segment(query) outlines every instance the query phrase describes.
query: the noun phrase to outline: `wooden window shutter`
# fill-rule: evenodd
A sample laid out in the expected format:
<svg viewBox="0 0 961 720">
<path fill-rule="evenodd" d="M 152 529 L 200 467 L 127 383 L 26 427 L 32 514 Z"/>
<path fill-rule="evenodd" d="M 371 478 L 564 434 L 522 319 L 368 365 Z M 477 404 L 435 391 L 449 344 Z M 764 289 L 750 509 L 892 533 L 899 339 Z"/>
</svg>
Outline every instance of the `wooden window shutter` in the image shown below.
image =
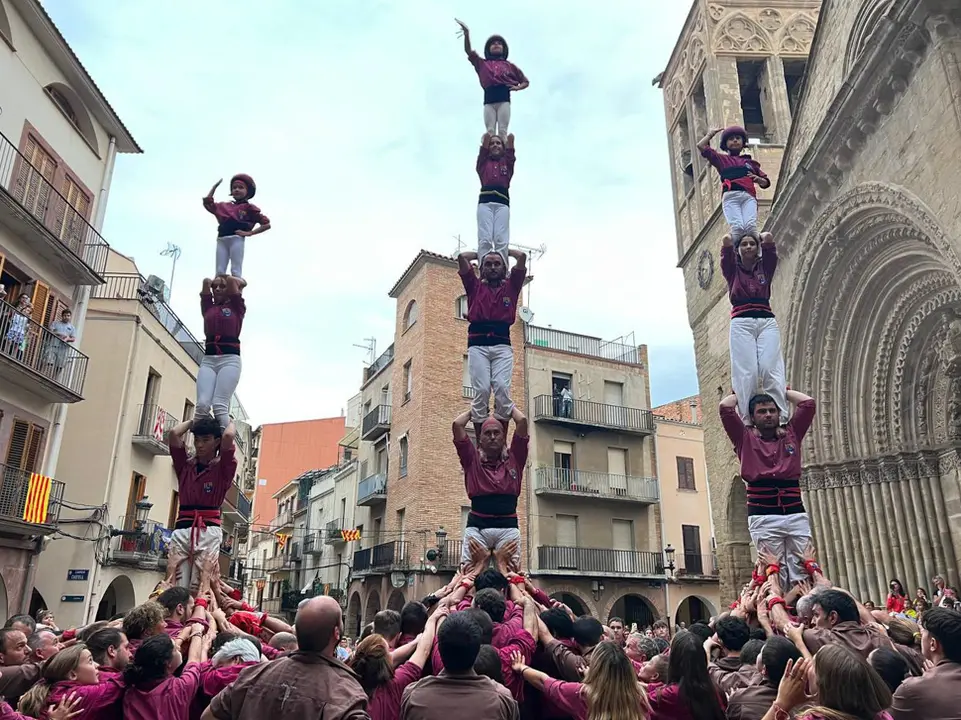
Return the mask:
<svg viewBox="0 0 961 720">
<path fill-rule="evenodd" d="M 37 281 L 35 285 L 32 299 L 33 309 L 31 317 L 37 324 L 42 324 L 46 315 L 47 305 L 50 298 L 50 288 L 41 282 Z"/>
<path fill-rule="evenodd" d="M 28 135 L 24 152 L 26 163 L 21 161 L 18 175 L 16 192 L 17 198 L 35 217 L 43 221 L 46 216 L 52 190 L 52 184 L 56 171 L 56 164 L 52 157 L 47 153 L 33 137 Z"/>
<path fill-rule="evenodd" d="M 5 261 L 5 257 L 1 252 L 0 255 L 0 273 L 2 273 L 4 267 Z"/>
<path fill-rule="evenodd" d="M 30 432 L 30 423 L 19 419 L 15 418 L 13 424 L 5 463 L 8 467 L 16 469 L 22 469 L 23 462 L 26 455 L 26 450 Z"/>
<path fill-rule="evenodd" d="M 42 461 L 45 435 L 45 429 L 36 425 L 31 425 L 26 450 L 25 460 L 22 469 L 27 472 L 31 473 L 40 471 L 40 466 Z"/>
<path fill-rule="evenodd" d="M 52 323 L 59 320 L 61 314 L 64 310 L 69 309 L 69 305 L 58 296 L 51 294 L 47 306 L 44 316 L 43 323 L 44 327 L 49 328 Z"/>
<path fill-rule="evenodd" d="M 57 207 L 53 222 L 53 229 L 56 235 L 70 247 L 76 254 L 82 254 L 84 241 L 85 220 L 90 208 L 90 199 L 72 178 L 65 175 L 61 192 L 66 201 L 57 197 Z"/>
</svg>

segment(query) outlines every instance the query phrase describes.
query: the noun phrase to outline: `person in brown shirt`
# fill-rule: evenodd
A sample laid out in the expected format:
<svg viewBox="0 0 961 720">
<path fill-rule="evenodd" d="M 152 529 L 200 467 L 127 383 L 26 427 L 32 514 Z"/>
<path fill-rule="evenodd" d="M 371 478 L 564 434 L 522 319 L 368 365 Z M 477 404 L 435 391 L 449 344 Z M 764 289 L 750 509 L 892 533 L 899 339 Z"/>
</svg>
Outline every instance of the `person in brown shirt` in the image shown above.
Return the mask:
<svg viewBox="0 0 961 720">
<path fill-rule="evenodd" d="M 311 599 L 298 610 L 295 625 L 299 650 L 283 658 L 249 667 L 243 670 L 235 682 L 217 695 L 202 715 L 202 720 L 262 720 L 292 717 L 311 718 L 322 717 L 326 720 L 368 720 L 367 697 L 355 673 L 334 656 L 343 631 L 343 619 L 340 605 L 331 597 L 324 596 Z"/>
<path fill-rule="evenodd" d="M 709 675 L 717 688 L 726 695 L 736 690 L 746 687 L 754 681 L 756 673 L 752 666 L 743 665 L 740 658 L 740 651 L 750 638 L 750 628 L 742 618 L 732 615 L 727 615 L 718 619 L 714 626 L 715 634 L 703 642 L 707 658 Z M 710 661 L 713 648 L 719 648 L 721 655 L 715 662 Z"/>
<path fill-rule="evenodd" d="M 854 599 L 846 593 L 836 589 L 824 589 L 817 592 L 813 610 L 813 628 L 803 630 L 803 642 L 812 655 L 825 645 L 835 643 L 845 646 L 866 661 L 873 650 L 880 647 L 893 648 L 893 643 L 874 626 L 862 623 L 858 606 Z"/>
<path fill-rule="evenodd" d="M 776 698 L 780 682 L 789 660 L 797 662 L 803 657 L 800 652 L 789 639 L 779 636 L 772 636 L 766 641 L 757 661 L 758 674 L 754 683 L 733 692 L 729 697 L 726 713 L 727 720 L 762 720 L 771 708 Z"/>
<path fill-rule="evenodd" d="M 922 655 L 935 666 L 920 677 L 906 679 L 894 693 L 890 712 L 894 720 L 953 720 L 961 716 L 961 613 L 943 608 L 933 608 L 922 615 L 921 629 Z"/>
<path fill-rule="evenodd" d="M 467 613 L 461 612 L 448 617 L 437 632 L 438 649 L 445 668 L 440 674 L 424 678 L 408 686 L 403 693 L 400 717 L 404 720 L 497 720 L 519 720 L 518 705 L 506 688 L 475 672 L 474 665 L 481 646 L 481 628 Z"/>
<path fill-rule="evenodd" d="M 36 683 L 40 676 L 39 664 L 32 662 L 26 662 L 31 651 L 25 633 L 19 629 L 5 628 L 0 630 L 0 696 L 16 708 L 19 698 Z"/>
</svg>

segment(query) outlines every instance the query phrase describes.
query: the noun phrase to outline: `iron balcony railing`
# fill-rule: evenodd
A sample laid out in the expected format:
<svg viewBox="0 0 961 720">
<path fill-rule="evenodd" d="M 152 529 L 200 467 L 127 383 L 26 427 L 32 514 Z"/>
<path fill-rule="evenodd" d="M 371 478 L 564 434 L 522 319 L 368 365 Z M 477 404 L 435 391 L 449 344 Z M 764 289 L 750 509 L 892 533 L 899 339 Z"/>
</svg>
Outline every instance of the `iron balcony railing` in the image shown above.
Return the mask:
<svg viewBox="0 0 961 720">
<path fill-rule="evenodd" d="M 392 541 L 354 552 L 353 570 L 358 572 L 377 569 L 385 569 L 395 567 L 406 567 L 409 562 L 409 543 L 405 541 Z"/>
<path fill-rule="evenodd" d="M 716 555 L 710 554 L 690 553 L 684 552 L 677 555 L 680 561 L 679 566 L 675 573 L 679 576 L 687 575 L 708 576 L 719 576 L 719 570 Z"/>
<path fill-rule="evenodd" d="M 443 569 L 455 569 L 459 567 L 460 563 L 463 545 L 463 541 L 457 540 L 445 540 L 444 545 L 443 552 L 438 562 L 438 566 Z"/>
<path fill-rule="evenodd" d="M 163 524 L 158 522 L 149 520 L 142 524 L 137 522 L 136 518 L 128 516 L 119 517 L 120 528 L 127 534 L 112 538 L 112 557 L 116 562 L 130 561 L 136 563 L 142 563 L 153 564 L 162 557 L 166 556 L 169 532 Z"/>
<path fill-rule="evenodd" d="M 662 553 L 658 552 L 605 549 L 577 547 L 538 546 L 538 568 L 542 570 L 563 571 L 580 574 L 609 575 L 660 576 L 664 574 L 664 565 Z"/>
<path fill-rule="evenodd" d="M 385 473 L 378 473 L 362 480 L 358 485 L 358 504 L 372 497 L 387 494 L 387 477 Z"/>
<path fill-rule="evenodd" d="M 305 536 L 303 543 L 303 551 L 305 555 L 309 555 L 322 552 L 321 542 L 320 540 L 319 533 L 314 533 L 312 532 Z"/>
<path fill-rule="evenodd" d="M 611 428 L 640 433 L 653 433 L 655 428 L 652 411 L 647 410 L 580 400 L 567 400 L 549 395 L 535 396 L 535 419 L 553 419 L 576 424 Z"/>
<path fill-rule="evenodd" d="M 178 423 L 177 417 L 169 413 L 158 404 L 142 404 L 138 407 L 140 418 L 135 434 L 137 437 L 152 438 L 159 443 L 166 443 L 167 435 Z"/>
<path fill-rule="evenodd" d="M 474 396 L 474 391 L 472 386 L 468 386 L 464 385 L 462 388 L 462 398 L 472 399 Z"/>
<path fill-rule="evenodd" d="M 28 213 L 43 225 L 46 230 L 72 254 L 98 275 L 102 275 L 106 268 L 109 249 L 109 245 L 80 212 L 52 183 L 48 173 L 38 169 L 28 160 L 4 134 L 0 133 L 0 186 Z"/>
<path fill-rule="evenodd" d="M 241 487 L 234 482 L 228 491 L 225 499 L 226 503 L 234 508 L 243 521 L 249 522 L 251 510 L 251 500 L 245 496 Z"/>
<path fill-rule="evenodd" d="M 387 364 L 391 362 L 394 356 L 394 345 L 392 344 L 367 368 L 365 369 L 364 378 L 365 383 L 382 370 Z"/>
<path fill-rule="evenodd" d="M 599 338 L 575 334 L 547 328 L 525 325 L 525 339 L 528 344 L 539 347 L 585 355 L 618 362 L 640 364 L 640 356 L 637 347 L 620 343 L 603 341 Z"/>
<path fill-rule="evenodd" d="M 325 542 L 328 544 L 336 544 L 344 542 L 342 532 L 344 528 L 344 520 L 333 520 L 326 523 L 324 531 Z"/>
<path fill-rule="evenodd" d="M 535 470 L 535 493 L 548 493 L 552 492 L 594 496 L 600 498 L 619 499 L 651 503 L 659 502 L 659 492 L 657 479 L 595 472 L 581 471 L 558 467 L 540 467 Z"/>
<path fill-rule="evenodd" d="M 391 407 L 388 405 L 379 405 L 365 415 L 362 422 L 362 438 L 367 439 L 374 439 L 371 435 L 383 434 L 390 425 L 391 421 Z"/>
<path fill-rule="evenodd" d="M 80 399 L 82 394 L 88 362 L 88 357 L 34 320 L 20 313 L 12 305 L 0 300 L 0 354 L 28 369 L 34 374 L 51 382 Z"/>
<path fill-rule="evenodd" d="M 286 510 L 277 515 L 271 522 L 269 526 L 271 530 L 277 529 L 291 525 L 293 521 L 293 512 L 290 510 Z"/>
<path fill-rule="evenodd" d="M 280 611 L 296 611 L 300 603 L 311 596 L 307 593 L 296 591 L 289 591 L 281 594 Z"/>
<path fill-rule="evenodd" d="M 371 566 L 371 548 L 365 548 L 354 552 L 352 567 L 353 571 L 358 572 L 369 570 Z"/>
<path fill-rule="evenodd" d="M 0 464 L 0 477 L 2 481 L 0 488 L 0 518 L 24 522 L 39 519 L 40 515 L 34 515 L 38 495 L 33 492 L 42 489 L 40 476 L 35 477 L 31 487 L 31 480 L 35 474 L 8 465 Z M 42 524 L 56 525 L 58 521 L 65 488 L 65 483 L 52 479 L 46 513 Z"/>
</svg>

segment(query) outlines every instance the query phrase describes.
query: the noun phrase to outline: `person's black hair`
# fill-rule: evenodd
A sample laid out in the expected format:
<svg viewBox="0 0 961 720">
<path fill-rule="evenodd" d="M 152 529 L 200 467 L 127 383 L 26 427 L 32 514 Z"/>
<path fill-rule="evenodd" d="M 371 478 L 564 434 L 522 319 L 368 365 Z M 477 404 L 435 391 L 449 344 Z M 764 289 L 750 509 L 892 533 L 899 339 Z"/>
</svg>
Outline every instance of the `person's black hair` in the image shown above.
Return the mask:
<svg viewBox="0 0 961 720">
<path fill-rule="evenodd" d="M 85 644 L 93 659 L 99 665 L 104 665 L 107 661 L 107 652 L 110 647 L 118 649 L 121 647 L 124 638 L 122 632 L 115 628 L 106 627 L 97 631 L 88 637 Z"/>
<path fill-rule="evenodd" d="M 666 651 L 670 646 L 668 642 L 662 638 L 653 638 L 654 641 L 657 647 L 657 653 L 660 654 Z"/>
<path fill-rule="evenodd" d="M 946 658 L 955 663 L 961 663 L 961 613 L 944 608 L 933 608 L 923 613 L 921 623 L 923 629 L 936 639 L 941 646 Z"/>
<path fill-rule="evenodd" d="M 554 607 L 540 612 L 540 619 L 548 629 L 554 638 L 566 639 L 571 638 L 573 631 L 573 621 L 568 613 L 561 608 Z"/>
<path fill-rule="evenodd" d="M 745 620 L 739 617 L 732 615 L 728 615 L 718 619 L 715 623 L 714 630 L 718 638 L 726 650 L 733 652 L 739 652 L 750 638 L 750 630 Z"/>
<path fill-rule="evenodd" d="M 868 662 L 881 677 L 893 694 L 909 674 L 909 667 L 905 659 L 898 651 L 885 647 L 880 647 L 871 652 L 868 658 Z"/>
<path fill-rule="evenodd" d="M 754 639 L 750 639 L 742 646 L 739 658 L 742 665 L 747 665 L 754 666 L 760 653 L 765 645 L 765 641 Z"/>
<path fill-rule="evenodd" d="M 761 404 L 773 404 L 778 407 L 776 402 L 772 396 L 766 393 L 757 393 L 750 398 L 748 409 L 749 409 L 749 414 L 752 418 L 756 407 Z"/>
<path fill-rule="evenodd" d="M 175 650 L 173 640 L 167 635 L 162 633 L 146 639 L 136 652 L 133 659 L 124 672 L 124 681 L 127 688 L 136 687 L 143 683 L 162 679 L 166 676 L 167 666 L 174 655 Z"/>
<path fill-rule="evenodd" d="M 428 616 L 427 609 L 422 603 L 415 601 L 409 601 L 403 607 L 400 613 L 400 633 L 406 635 L 415 636 L 423 632 L 426 626 Z"/>
<path fill-rule="evenodd" d="M 21 631 L 8 627 L 0 629 L 0 652 L 5 653 L 7 652 L 7 645 L 6 645 L 8 637 L 14 633 L 20 633 Z"/>
<path fill-rule="evenodd" d="M 833 612 L 837 613 L 838 618 L 838 622 L 855 621 L 859 620 L 860 614 L 856 603 L 852 597 L 841 591 L 833 589 L 825 589 L 818 592 L 817 597 L 813 604 L 821 606 L 825 616 Z"/>
<path fill-rule="evenodd" d="M 476 593 L 474 597 L 474 607 L 485 611 L 494 623 L 503 623 L 506 610 L 506 602 L 502 593 L 494 588 L 487 588 Z"/>
<path fill-rule="evenodd" d="M 106 629 L 109 625 L 109 621 L 96 621 L 78 631 L 76 635 L 78 642 L 86 644 L 89 638 L 101 630 Z"/>
<path fill-rule="evenodd" d="M 465 612 L 460 612 L 448 617 L 439 628 L 437 635 L 439 652 L 446 672 L 456 674 L 463 674 L 472 670 L 480 650 L 481 644 L 481 629 L 475 620 Z"/>
<path fill-rule="evenodd" d="M 763 642 L 767 641 L 767 634 L 763 627 L 751 627 L 750 634 L 750 638 L 753 640 L 759 640 Z"/>
<path fill-rule="evenodd" d="M 616 617 L 612 617 L 608 620 L 607 624 L 609 628 L 614 622 L 617 622 L 624 626 L 624 620 L 619 617 L 614 616 Z"/>
<path fill-rule="evenodd" d="M 725 712 L 722 706 L 716 689 L 708 671 L 707 659 L 699 637 L 683 629 L 676 634 L 671 644 L 668 659 L 667 684 L 677 684 L 679 697 L 689 710 L 690 717 L 700 720 L 726 720 Z"/>
<path fill-rule="evenodd" d="M 167 589 L 158 596 L 156 600 L 165 610 L 168 615 L 172 614 L 176 609 L 178 605 L 183 605 L 186 611 L 191 596 L 188 588 L 176 586 Z"/>
<path fill-rule="evenodd" d="M 502 667 L 500 657 L 497 651 L 492 645 L 485 644 L 480 646 L 477 656 L 473 665 L 474 670 L 478 675 L 482 675 L 487 677 L 502 685 L 504 684 Z"/>
<path fill-rule="evenodd" d="M 361 634 L 359 640 L 362 640 L 374 633 L 374 623 L 372 622 L 366 624 L 362 629 Z"/>
<path fill-rule="evenodd" d="M 213 641 L 210 649 L 208 653 L 209 657 L 213 657 L 225 644 L 231 640 L 235 639 L 238 635 L 234 633 L 226 632 L 218 632 Z"/>
<path fill-rule="evenodd" d="M 389 641 L 396 637 L 401 631 L 401 615 L 397 611 L 389 610 L 383 610 L 375 614 L 373 624 L 373 633 L 382 635 Z"/>
<path fill-rule="evenodd" d="M 481 632 L 481 644 L 491 644 L 493 633 L 493 623 L 488 613 L 481 609 L 472 607 L 456 614 L 461 615 L 465 615 L 476 623 Z"/>
<path fill-rule="evenodd" d="M 216 439 L 222 438 L 223 432 L 221 427 L 219 421 L 212 417 L 207 416 L 194 421 L 191 428 L 194 437 L 212 437 Z"/>
<path fill-rule="evenodd" d="M 494 59 L 507 60 L 509 52 L 508 46 L 506 41 L 502 36 L 494 34 L 485 43 L 484 51 L 486 60 Z M 496 57 L 491 54 L 490 47 L 495 40 L 499 41 L 502 45 L 504 49 L 503 54 Z"/>
<path fill-rule="evenodd" d="M 30 630 L 30 635 L 34 632 L 37 624 L 34 618 L 27 614 L 19 614 L 9 617 L 4 626 L 6 628 L 12 628 L 15 623 L 26 625 Z"/>
<path fill-rule="evenodd" d="M 803 656 L 793 642 L 782 636 L 772 636 L 765 642 L 760 655 L 762 664 L 764 665 L 767 676 L 768 682 L 777 687 L 783 677 L 788 661 L 792 660 L 796 662 Z"/>
<path fill-rule="evenodd" d="M 575 642 L 582 647 L 594 647 L 599 643 L 604 634 L 604 629 L 602 624 L 595 617 L 582 617 L 573 622 L 572 637 Z"/>
<path fill-rule="evenodd" d="M 701 639 L 702 643 L 713 636 L 714 632 L 708 624 L 699 621 L 692 624 L 688 629 L 688 631 L 694 634 Z"/>
<path fill-rule="evenodd" d="M 905 594 L 904 586 L 899 579 L 895 578 L 890 581 L 889 586 L 890 591 L 890 585 L 897 583 L 900 589 L 899 596 L 902 597 L 906 597 L 906 592 Z"/>
<path fill-rule="evenodd" d="M 509 582 L 505 576 L 494 568 L 487 568 L 478 574 L 474 582 L 474 588 L 475 592 L 489 588 L 493 588 L 500 591 L 506 595 L 509 587 Z"/>
</svg>

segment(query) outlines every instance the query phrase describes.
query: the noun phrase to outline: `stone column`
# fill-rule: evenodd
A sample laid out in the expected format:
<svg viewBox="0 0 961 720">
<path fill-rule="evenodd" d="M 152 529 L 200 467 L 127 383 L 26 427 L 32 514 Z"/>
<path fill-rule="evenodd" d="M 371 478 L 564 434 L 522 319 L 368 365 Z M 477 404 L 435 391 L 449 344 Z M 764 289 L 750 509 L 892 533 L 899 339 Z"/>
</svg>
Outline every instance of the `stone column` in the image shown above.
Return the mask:
<svg viewBox="0 0 961 720">
<path fill-rule="evenodd" d="M 843 496 L 843 488 L 835 486 L 830 491 L 834 508 L 831 520 L 835 533 L 835 537 L 840 536 L 843 553 L 843 565 L 839 563 L 839 576 L 836 582 L 856 595 L 860 594 L 856 584 L 856 572 L 853 545 L 850 538 L 850 521 L 847 514 Z M 831 473 L 832 484 L 837 485 L 839 480 L 838 475 Z"/>
<path fill-rule="evenodd" d="M 843 497 L 848 531 L 850 535 L 851 549 L 852 571 L 849 575 L 850 590 L 858 599 L 863 598 L 868 591 L 866 585 L 863 546 L 860 534 L 861 526 L 853 499 L 854 494 L 850 485 L 845 485 L 841 490 Z"/>
<path fill-rule="evenodd" d="M 933 553 L 934 570 L 929 569 L 929 574 L 934 575 L 947 565 L 944 552 L 944 547 L 940 527 L 943 520 L 934 510 L 936 504 L 931 494 L 930 480 L 925 471 L 926 469 L 923 465 L 919 465 L 919 473 L 917 485 L 921 495 L 921 505 L 928 527 Z"/>
<path fill-rule="evenodd" d="M 872 475 L 872 484 L 866 485 L 867 495 L 866 505 L 871 516 L 876 534 L 878 538 L 878 544 L 877 548 L 880 561 L 878 565 L 878 573 L 879 577 L 877 581 L 880 590 L 894 571 L 895 563 L 892 558 L 892 553 L 888 535 L 890 525 L 885 518 L 883 528 L 879 525 L 878 521 L 886 517 L 884 511 L 883 501 L 880 495 L 881 488 L 876 475 Z"/>
<path fill-rule="evenodd" d="M 768 136 L 768 142 L 772 144 L 786 144 L 792 121 L 782 59 L 776 55 L 766 58 L 762 80 L 761 95 L 762 111 Z"/>
<path fill-rule="evenodd" d="M 865 564 L 865 577 L 867 584 L 867 590 L 872 598 L 876 597 L 878 589 L 878 576 L 883 570 L 880 555 L 880 548 L 881 540 L 878 534 L 876 520 L 868 496 L 868 487 L 863 483 L 864 477 L 859 473 L 860 484 L 854 488 L 855 503 L 862 518 L 862 540 L 864 548 Z"/>
<path fill-rule="evenodd" d="M 818 546 L 819 553 L 823 555 L 827 577 L 832 578 L 839 577 L 842 569 L 840 557 L 836 553 L 837 547 L 837 537 L 831 516 L 831 503 L 830 490 L 823 485 L 823 475 L 821 481 L 821 487 L 817 492 L 817 500 L 819 520 L 818 520 L 821 530 L 822 544 Z"/>
<path fill-rule="evenodd" d="M 939 477 L 940 493 L 944 507 L 944 518 L 950 533 L 950 547 L 955 558 L 961 559 L 961 469 L 957 451 L 950 451 L 941 456 L 939 463 Z M 958 574 L 958 570 L 955 564 L 951 564 L 946 570 L 946 574 Z M 954 587 L 959 583 L 955 580 Z"/>
<path fill-rule="evenodd" d="M 885 526 L 888 530 L 886 547 L 890 556 L 891 566 L 887 568 L 887 572 L 884 580 L 885 584 L 889 578 L 894 576 L 895 572 L 903 572 L 906 566 L 900 542 L 899 535 L 895 530 L 897 529 L 896 518 L 893 505 L 893 499 L 889 482 L 882 481 L 877 487 L 878 500 L 885 522 Z"/>
<path fill-rule="evenodd" d="M 927 504 L 922 502 L 920 483 L 917 466 L 905 466 L 902 470 L 902 475 L 905 479 L 906 488 L 909 492 L 914 512 L 914 518 L 917 529 L 916 537 L 920 545 L 921 556 L 923 563 L 923 575 L 918 578 L 920 587 L 927 587 L 926 583 L 937 571 L 933 569 L 937 566 L 934 556 L 933 545 L 936 538 L 934 534 L 929 532 Z"/>
<path fill-rule="evenodd" d="M 903 575 L 898 578 L 905 582 L 904 577 L 915 578 L 915 583 L 919 574 L 915 560 L 915 545 L 912 541 L 913 530 L 907 521 L 910 516 L 905 510 L 901 485 L 895 468 L 887 466 L 883 469 L 887 475 L 891 475 L 893 470 L 893 476 L 888 484 L 888 488 L 891 494 L 891 502 L 895 520 L 892 536 L 897 535 L 899 543 L 906 543 L 901 546 Z"/>
<path fill-rule="evenodd" d="M 944 575 L 949 585 L 957 587 L 957 561 L 952 543 L 951 530 L 947 522 L 947 512 L 942 494 L 937 461 L 930 461 L 926 459 L 921 461 L 929 496 L 931 498 L 928 510 L 935 519 L 939 541 L 937 544 L 941 554 L 939 560 L 941 566 L 938 572 Z M 955 579 L 949 577 L 953 572 Z"/>
<path fill-rule="evenodd" d="M 714 66 L 713 83 L 708 82 L 709 76 L 705 73 L 705 92 L 708 115 L 712 124 L 716 126 L 735 124 L 744 125 L 736 58 L 725 56 L 713 56 L 713 62 Z"/>
</svg>

